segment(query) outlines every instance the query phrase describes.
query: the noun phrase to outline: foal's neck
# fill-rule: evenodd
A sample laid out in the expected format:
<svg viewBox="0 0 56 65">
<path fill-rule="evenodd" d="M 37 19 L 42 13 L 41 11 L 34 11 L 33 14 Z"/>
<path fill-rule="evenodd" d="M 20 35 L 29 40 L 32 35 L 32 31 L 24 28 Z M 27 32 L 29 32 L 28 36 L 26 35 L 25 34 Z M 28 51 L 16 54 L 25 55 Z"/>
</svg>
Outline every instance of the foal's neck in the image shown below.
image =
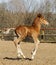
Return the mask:
<svg viewBox="0 0 56 65">
<path fill-rule="evenodd" d="M 39 24 L 38 22 L 37 25 L 35 24 L 31 26 L 38 32 L 40 32 L 41 26 L 40 22 Z"/>
<path fill-rule="evenodd" d="M 34 29 L 38 32 L 40 32 L 41 27 L 40 20 L 39 18 L 36 18 L 32 25 Z"/>
<path fill-rule="evenodd" d="M 40 31 L 41 27 L 40 22 L 38 25 L 34 25 L 33 27 L 38 30 Z"/>
</svg>

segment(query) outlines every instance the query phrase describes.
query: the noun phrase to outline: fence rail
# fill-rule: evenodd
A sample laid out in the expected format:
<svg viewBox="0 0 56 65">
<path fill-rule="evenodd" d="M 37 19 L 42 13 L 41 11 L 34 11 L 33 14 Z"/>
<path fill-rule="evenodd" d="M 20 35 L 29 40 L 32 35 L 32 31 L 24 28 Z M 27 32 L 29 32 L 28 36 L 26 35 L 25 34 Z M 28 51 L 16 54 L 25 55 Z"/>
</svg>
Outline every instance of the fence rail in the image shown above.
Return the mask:
<svg viewBox="0 0 56 65">
<path fill-rule="evenodd" d="M 48 31 L 52 30 L 56 31 L 56 28 L 52 29 L 54 28 L 50 29 L 51 28 L 47 29 L 41 29 L 42 33 L 43 34 L 40 34 L 39 38 L 41 42 L 52 42 L 56 43 L 56 34 L 45 34 L 45 30 L 50 30 Z M 7 37 L 8 38 L 13 39 L 11 38 L 15 39 L 13 38 L 16 37 L 16 35 L 8 35 L 10 34 L 6 35 L 0 34 L 0 39 L 3 39 Z M 1 29 L 0 31 L 1 33 Z M 7 29 L 8 29 L 8 28 L 7 27 Z M 13 29 L 13 28 L 12 27 L 12 29 Z"/>
<path fill-rule="evenodd" d="M 46 34 L 42 35 L 41 33 L 40 38 L 41 42 L 49 42 L 56 43 L 56 34 Z"/>
<path fill-rule="evenodd" d="M 56 43 L 56 34 L 43 34 L 45 35 L 40 34 L 39 38 L 41 42 L 51 42 Z M 13 38 L 17 36 L 15 35 L 10 35 L 12 36 L 8 35 L 0 35 L 0 39 L 2 40 L 6 38 L 8 39 L 6 40 L 10 39 L 9 40 L 15 39 Z"/>
<path fill-rule="evenodd" d="M 49 34 L 51 33 L 47 34 L 49 33 L 45 34 L 45 30 L 46 32 L 48 29 L 49 32 L 54 31 L 56 31 L 56 28 L 45 28 L 47 29 L 43 28 L 40 30 L 42 30 L 42 34 L 40 35 L 41 39 L 40 38 L 41 42 L 52 42 L 56 43 L 56 32 L 55 34 L 53 33 Z"/>
</svg>

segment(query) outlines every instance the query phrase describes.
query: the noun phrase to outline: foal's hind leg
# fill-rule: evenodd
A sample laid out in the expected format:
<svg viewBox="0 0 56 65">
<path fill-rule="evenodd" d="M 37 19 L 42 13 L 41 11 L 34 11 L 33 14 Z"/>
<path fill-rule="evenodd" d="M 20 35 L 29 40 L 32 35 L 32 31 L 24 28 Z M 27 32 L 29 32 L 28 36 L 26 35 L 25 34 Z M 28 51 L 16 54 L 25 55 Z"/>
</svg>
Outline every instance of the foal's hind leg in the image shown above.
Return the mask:
<svg viewBox="0 0 56 65">
<path fill-rule="evenodd" d="M 15 40 L 14 41 L 15 46 L 17 47 L 17 55 L 19 58 L 21 55 L 24 59 L 25 57 L 21 49 L 20 45 L 20 41 L 22 41 L 22 38 L 20 37 Z"/>
<path fill-rule="evenodd" d="M 18 57 L 22 56 L 24 59 L 25 57 L 22 51 L 19 43 L 18 43 L 17 47 L 17 51 Z"/>
</svg>

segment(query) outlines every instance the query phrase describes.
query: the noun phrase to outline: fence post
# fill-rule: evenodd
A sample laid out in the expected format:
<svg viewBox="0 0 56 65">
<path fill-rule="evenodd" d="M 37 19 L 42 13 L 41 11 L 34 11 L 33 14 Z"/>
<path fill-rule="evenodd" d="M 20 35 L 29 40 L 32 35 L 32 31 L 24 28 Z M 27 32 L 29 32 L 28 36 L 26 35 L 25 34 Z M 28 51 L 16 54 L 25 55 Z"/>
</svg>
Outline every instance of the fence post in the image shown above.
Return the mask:
<svg viewBox="0 0 56 65">
<path fill-rule="evenodd" d="M 44 30 L 42 30 L 41 41 L 45 40 L 44 39 Z"/>
</svg>

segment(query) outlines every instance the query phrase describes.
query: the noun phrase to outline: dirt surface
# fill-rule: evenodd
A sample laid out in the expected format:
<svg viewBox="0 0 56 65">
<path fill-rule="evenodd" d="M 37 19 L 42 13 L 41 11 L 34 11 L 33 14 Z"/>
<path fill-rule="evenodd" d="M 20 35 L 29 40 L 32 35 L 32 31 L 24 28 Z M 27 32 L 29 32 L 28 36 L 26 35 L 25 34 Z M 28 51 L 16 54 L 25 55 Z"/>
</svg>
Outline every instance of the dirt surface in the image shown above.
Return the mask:
<svg viewBox="0 0 56 65">
<path fill-rule="evenodd" d="M 17 52 L 15 47 L 12 41 L 1 41 L 0 39 L 0 65 L 56 65 L 56 43 L 40 43 L 39 48 L 36 55 L 34 60 L 30 60 L 31 56 L 31 52 L 35 46 L 34 43 L 30 43 L 26 42 L 25 44 L 25 42 L 21 42 L 21 46 L 22 50 L 25 55 L 27 59 L 22 59 L 22 57 L 18 59 L 17 56 Z"/>
</svg>

